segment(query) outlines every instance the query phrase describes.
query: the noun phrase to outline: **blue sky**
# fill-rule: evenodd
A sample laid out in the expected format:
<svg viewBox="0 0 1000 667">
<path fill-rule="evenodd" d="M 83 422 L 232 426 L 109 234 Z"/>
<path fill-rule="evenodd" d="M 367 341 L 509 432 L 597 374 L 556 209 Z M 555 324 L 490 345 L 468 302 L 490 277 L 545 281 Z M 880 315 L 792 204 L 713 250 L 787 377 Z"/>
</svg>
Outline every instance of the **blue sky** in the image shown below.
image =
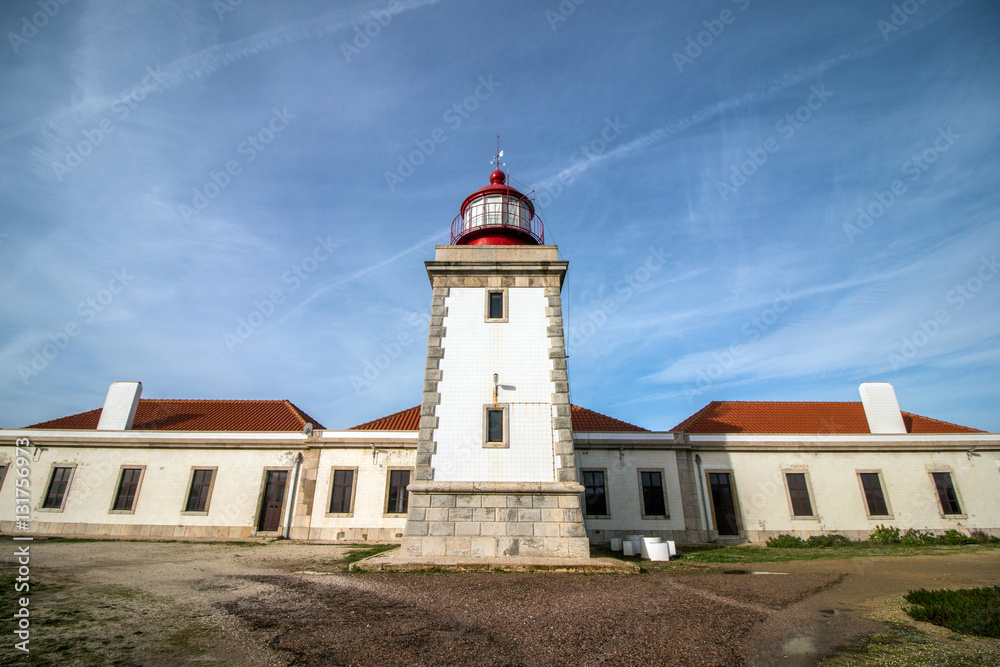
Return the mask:
<svg viewBox="0 0 1000 667">
<path fill-rule="evenodd" d="M 563 293 L 573 402 L 652 429 L 667 429 L 712 400 L 857 400 L 861 381 L 893 383 L 903 410 L 1000 432 L 1000 161 L 1000 6 L 989 0 L 807 3 L 748 0 L 679 3 L 523 2 L 121 2 L 34 0 L 0 5 L 2 94 L 0 109 L 0 426 L 15 427 L 99 407 L 113 380 L 140 380 L 148 398 L 288 398 L 329 428 L 343 428 L 420 403 L 430 293 L 424 268 L 468 193 L 486 184 L 498 133 L 513 184 L 535 197 L 551 241 L 571 265 Z"/>
</svg>

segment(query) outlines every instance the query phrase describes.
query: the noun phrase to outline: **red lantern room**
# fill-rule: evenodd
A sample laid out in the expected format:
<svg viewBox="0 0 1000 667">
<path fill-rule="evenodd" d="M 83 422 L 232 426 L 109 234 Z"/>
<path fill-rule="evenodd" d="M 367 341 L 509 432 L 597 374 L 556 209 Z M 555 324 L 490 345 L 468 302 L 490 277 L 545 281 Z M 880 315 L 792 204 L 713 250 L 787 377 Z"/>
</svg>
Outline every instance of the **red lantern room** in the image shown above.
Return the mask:
<svg viewBox="0 0 1000 667">
<path fill-rule="evenodd" d="M 451 245 L 544 245 L 544 230 L 541 220 L 535 215 L 534 206 L 527 196 L 505 184 L 506 175 L 499 168 L 490 174 L 490 184 L 475 192 L 465 199 L 452 225 Z"/>
</svg>

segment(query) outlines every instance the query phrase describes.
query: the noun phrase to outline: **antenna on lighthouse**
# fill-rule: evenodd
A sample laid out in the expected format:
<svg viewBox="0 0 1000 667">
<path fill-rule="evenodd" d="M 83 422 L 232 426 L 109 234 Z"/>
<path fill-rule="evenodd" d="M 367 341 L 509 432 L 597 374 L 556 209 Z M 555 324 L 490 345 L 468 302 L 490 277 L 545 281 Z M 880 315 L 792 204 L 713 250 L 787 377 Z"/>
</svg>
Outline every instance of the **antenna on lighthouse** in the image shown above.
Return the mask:
<svg viewBox="0 0 1000 667">
<path fill-rule="evenodd" d="M 491 164 L 495 164 L 497 170 L 500 170 L 502 166 L 506 165 L 500 161 L 500 158 L 503 157 L 503 152 L 500 148 L 500 136 L 498 133 L 497 138 L 497 152 L 495 156 L 491 161 Z"/>
</svg>

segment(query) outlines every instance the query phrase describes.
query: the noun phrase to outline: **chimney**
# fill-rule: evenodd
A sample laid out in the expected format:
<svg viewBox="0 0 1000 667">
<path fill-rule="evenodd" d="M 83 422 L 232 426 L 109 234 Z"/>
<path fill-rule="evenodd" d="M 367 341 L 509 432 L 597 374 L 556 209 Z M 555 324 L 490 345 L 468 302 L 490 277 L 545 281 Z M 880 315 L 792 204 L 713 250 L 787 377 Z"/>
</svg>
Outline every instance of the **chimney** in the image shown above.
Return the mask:
<svg viewBox="0 0 1000 667">
<path fill-rule="evenodd" d="M 859 389 L 870 432 L 874 434 L 907 434 L 894 390 L 891 384 L 882 382 L 862 383 Z"/>
<path fill-rule="evenodd" d="M 138 407 L 142 387 L 140 382 L 114 382 L 110 387 L 101 414 L 97 430 L 130 430 Z"/>
</svg>

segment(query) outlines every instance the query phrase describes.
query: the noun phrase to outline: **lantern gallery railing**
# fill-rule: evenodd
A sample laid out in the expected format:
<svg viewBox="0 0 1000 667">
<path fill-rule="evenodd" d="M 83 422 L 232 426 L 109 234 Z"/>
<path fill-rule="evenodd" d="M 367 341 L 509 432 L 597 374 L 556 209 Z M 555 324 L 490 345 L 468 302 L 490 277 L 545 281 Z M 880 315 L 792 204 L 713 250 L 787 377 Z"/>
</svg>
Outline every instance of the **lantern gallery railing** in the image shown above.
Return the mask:
<svg viewBox="0 0 1000 667">
<path fill-rule="evenodd" d="M 493 193 L 475 198 L 466 205 L 464 213 L 457 216 L 452 224 L 451 239 L 452 245 L 468 234 L 485 229 L 514 229 L 531 237 L 540 244 L 544 244 L 544 228 L 540 219 L 534 215 L 526 201 L 505 194 Z"/>
</svg>

